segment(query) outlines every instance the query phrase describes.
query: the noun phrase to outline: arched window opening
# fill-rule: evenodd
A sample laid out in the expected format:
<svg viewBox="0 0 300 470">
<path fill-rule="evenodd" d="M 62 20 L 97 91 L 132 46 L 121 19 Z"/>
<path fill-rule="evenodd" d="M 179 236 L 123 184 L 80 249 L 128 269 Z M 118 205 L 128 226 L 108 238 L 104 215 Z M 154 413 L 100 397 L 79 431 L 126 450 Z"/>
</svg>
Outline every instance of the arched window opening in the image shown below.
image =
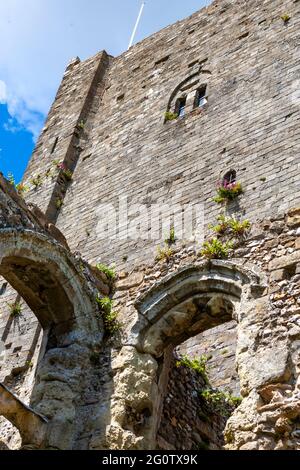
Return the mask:
<svg viewBox="0 0 300 470">
<path fill-rule="evenodd" d="M 236 183 L 237 177 L 237 172 L 234 170 L 230 170 L 224 175 L 223 180 L 223 186 L 225 183 L 225 185 L 233 183 Z"/>
<path fill-rule="evenodd" d="M 207 89 L 207 86 L 205 84 L 196 91 L 194 106 L 194 108 L 203 108 L 207 103 L 208 102 L 206 93 Z"/>
<path fill-rule="evenodd" d="M 199 69 L 187 77 L 177 85 L 171 94 L 167 105 L 165 122 L 174 120 L 179 117 L 192 115 L 191 116 L 201 115 L 201 112 L 192 112 L 196 110 L 204 111 L 208 102 L 207 87 L 209 86 L 211 73 L 209 70 L 203 70 L 201 66 Z"/>
<path fill-rule="evenodd" d="M 10 382 L 7 384 L 13 388 L 17 383 L 19 384 L 24 377 L 34 371 L 37 361 L 42 339 L 42 329 L 37 317 L 33 314 L 23 298 L 18 295 L 16 291 L 9 286 L 5 295 L 1 296 L 1 300 L 3 304 L 2 313 L 3 328 L 1 329 L 0 340 L 0 383 L 4 381 L 6 377 L 10 376 Z M 16 372 L 10 375 L 11 370 Z"/>
<path fill-rule="evenodd" d="M 178 99 L 175 106 L 175 112 L 178 116 L 179 117 L 184 117 L 186 113 L 186 97 L 182 97 Z"/>
<path fill-rule="evenodd" d="M 240 388 L 238 376 L 235 367 L 235 359 L 237 336 L 236 322 L 232 319 L 234 315 L 234 306 L 227 296 L 203 295 L 181 305 L 177 310 L 185 309 L 190 312 L 197 309 L 202 318 L 199 323 L 201 333 L 178 344 L 170 344 L 164 353 L 161 378 L 161 383 L 164 383 L 162 397 L 157 437 L 157 448 L 164 450 L 222 450 L 225 443 L 223 433 L 229 418 L 240 401 Z"/>
</svg>

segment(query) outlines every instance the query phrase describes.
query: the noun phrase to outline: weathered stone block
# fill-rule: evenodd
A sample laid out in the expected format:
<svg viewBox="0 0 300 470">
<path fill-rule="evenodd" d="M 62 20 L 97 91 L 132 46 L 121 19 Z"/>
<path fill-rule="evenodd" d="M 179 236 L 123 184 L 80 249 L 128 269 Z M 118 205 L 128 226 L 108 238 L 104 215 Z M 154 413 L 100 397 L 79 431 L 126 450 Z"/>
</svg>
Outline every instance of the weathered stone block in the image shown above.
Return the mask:
<svg viewBox="0 0 300 470">
<path fill-rule="evenodd" d="M 300 208 L 294 208 L 288 212 L 288 217 L 287 222 L 288 226 L 294 228 L 299 226 L 300 224 Z"/>
<path fill-rule="evenodd" d="M 278 269 L 280 270 L 273 271 L 270 276 L 270 282 L 277 282 L 282 280 L 285 279 L 285 271 L 282 269 Z"/>
<path fill-rule="evenodd" d="M 119 280 L 116 284 L 116 288 L 119 290 L 126 290 L 135 287 L 139 286 L 143 281 L 144 277 L 143 273 L 133 273 L 128 277 L 124 279 Z"/>
<path fill-rule="evenodd" d="M 270 271 L 273 271 L 289 267 L 299 262 L 300 260 L 300 252 L 295 252 L 295 253 L 277 258 L 276 258 L 269 263 L 269 267 L 268 267 Z"/>
</svg>

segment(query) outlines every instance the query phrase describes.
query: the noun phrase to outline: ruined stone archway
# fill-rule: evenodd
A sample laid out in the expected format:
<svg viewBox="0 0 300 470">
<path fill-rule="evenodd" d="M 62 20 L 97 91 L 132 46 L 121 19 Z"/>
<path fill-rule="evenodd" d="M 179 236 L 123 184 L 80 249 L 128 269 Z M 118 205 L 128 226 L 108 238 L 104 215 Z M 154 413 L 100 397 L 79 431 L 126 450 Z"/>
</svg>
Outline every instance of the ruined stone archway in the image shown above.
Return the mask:
<svg viewBox="0 0 300 470">
<path fill-rule="evenodd" d="M 138 320 L 127 333 L 128 342 L 122 349 L 113 366 L 115 373 L 115 393 L 113 399 L 112 415 L 114 419 L 107 437 L 112 448 L 116 445 L 134 448 L 151 449 L 155 448 L 155 441 L 160 412 L 161 400 L 160 380 L 162 371 L 161 359 L 168 345 L 176 345 L 208 328 L 228 319 L 232 311 L 236 320 L 240 324 L 247 310 L 256 308 L 256 304 L 265 289 L 258 275 L 234 263 L 218 261 L 189 266 L 169 275 L 138 299 L 135 305 L 138 312 Z M 136 415 L 136 423 L 132 421 Z M 135 384 L 134 391 L 131 387 Z"/>
<path fill-rule="evenodd" d="M 1 255 L 0 268 L 0 273 L 28 304 L 44 328 L 59 325 L 67 332 L 75 328 L 81 328 L 85 331 L 87 336 L 92 334 L 98 327 L 95 314 L 97 310 L 94 299 L 96 290 L 92 283 L 88 284 L 83 271 L 87 267 L 82 264 L 82 260 L 73 256 L 67 250 L 54 240 L 52 240 L 44 234 L 27 230 L 21 232 L 14 229 L 0 231 L 0 251 Z"/>
<path fill-rule="evenodd" d="M 23 444 L 46 448 L 72 449 L 77 431 L 75 424 L 77 409 L 81 404 L 81 397 L 84 392 L 90 364 L 90 355 L 95 345 L 100 346 L 105 332 L 95 299 L 98 293 L 97 280 L 87 264 L 78 256 L 73 256 L 62 241 L 64 236 L 57 234 L 56 228 L 43 226 L 9 184 L 1 176 L 0 181 L 0 273 L 25 301 L 36 316 L 44 329 L 44 340 L 31 398 L 32 409 L 23 405 L 17 397 L 3 386 L 1 388 L 0 414 L 17 426 L 23 440 Z M 33 433 L 27 432 L 33 421 L 35 429 Z"/>
<path fill-rule="evenodd" d="M 218 261 L 214 261 L 209 264 L 184 268 L 176 274 L 169 276 L 137 302 L 137 307 L 139 311 L 150 324 L 142 330 L 140 336 L 141 345 L 144 352 L 149 353 L 157 357 L 161 356 L 164 350 L 170 342 L 176 345 L 197 334 L 211 326 L 218 325 L 223 315 L 226 322 L 230 314 L 223 311 L 222 306 L 224 302 L 233 307 L 236 316 L 238 316 L 238 308 L 242 297 L 247 296 L 250 284 L 255 285 L 259 284 L 259 277 L 232 263 Z M 214 313 L 205 315 L 208 306 Z"/>
</svg>

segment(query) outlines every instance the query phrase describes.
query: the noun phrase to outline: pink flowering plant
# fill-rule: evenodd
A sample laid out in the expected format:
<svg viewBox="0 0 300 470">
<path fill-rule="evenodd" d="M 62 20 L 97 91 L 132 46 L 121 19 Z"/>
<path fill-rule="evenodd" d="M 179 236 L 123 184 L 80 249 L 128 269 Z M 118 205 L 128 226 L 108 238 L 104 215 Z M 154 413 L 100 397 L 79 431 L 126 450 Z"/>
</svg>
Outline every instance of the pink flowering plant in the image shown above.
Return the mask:
<svg viewBox="0 0 300 470">
<path fill-rule="evenodd" d="M 73 175 L 72 171 L 68 169 L 64 163 L 60 162 L 55 166 L 61 171 L 63 175 L 66 179 L 67 181 L 71 181 L 73 176 Z"/>
<path fill-rule="evenodd" d="M 64 171 L 66 168 L 65 164 L 61 162 L 57 163 L 57 168 L 60 170 Z"/>
<path fill-rule="evenodd" d="M 240 182 L 229 182 L 225 180 L 223 181 L 218 183 L 217 188 L 217 195 L 214 199 L 214 201 L 220 204 L 230 201 L 234 200 L 236 198 L 244 192 L 242 185 Z"/>
</svg>

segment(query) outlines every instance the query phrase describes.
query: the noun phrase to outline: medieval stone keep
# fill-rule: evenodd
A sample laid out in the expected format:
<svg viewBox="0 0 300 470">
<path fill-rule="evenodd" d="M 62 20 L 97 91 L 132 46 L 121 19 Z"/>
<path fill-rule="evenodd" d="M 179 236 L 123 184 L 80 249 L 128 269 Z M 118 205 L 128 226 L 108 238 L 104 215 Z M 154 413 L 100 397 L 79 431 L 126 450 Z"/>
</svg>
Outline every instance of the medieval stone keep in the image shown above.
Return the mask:
<svg viewBox="0 0 300 470">
<path fill-rule="evenodd" d="M 215 0 L 210 6 L 148 38 L 114 59 L 104 51 L 85 61 L 74 59 L 68 66 L 21 185 L 16 186 L 0 177 L 0 449 L 57 449 L 282 450 L 300 450 L 300 114 L 300 2 L 296 0 Z"/>
</svg>

